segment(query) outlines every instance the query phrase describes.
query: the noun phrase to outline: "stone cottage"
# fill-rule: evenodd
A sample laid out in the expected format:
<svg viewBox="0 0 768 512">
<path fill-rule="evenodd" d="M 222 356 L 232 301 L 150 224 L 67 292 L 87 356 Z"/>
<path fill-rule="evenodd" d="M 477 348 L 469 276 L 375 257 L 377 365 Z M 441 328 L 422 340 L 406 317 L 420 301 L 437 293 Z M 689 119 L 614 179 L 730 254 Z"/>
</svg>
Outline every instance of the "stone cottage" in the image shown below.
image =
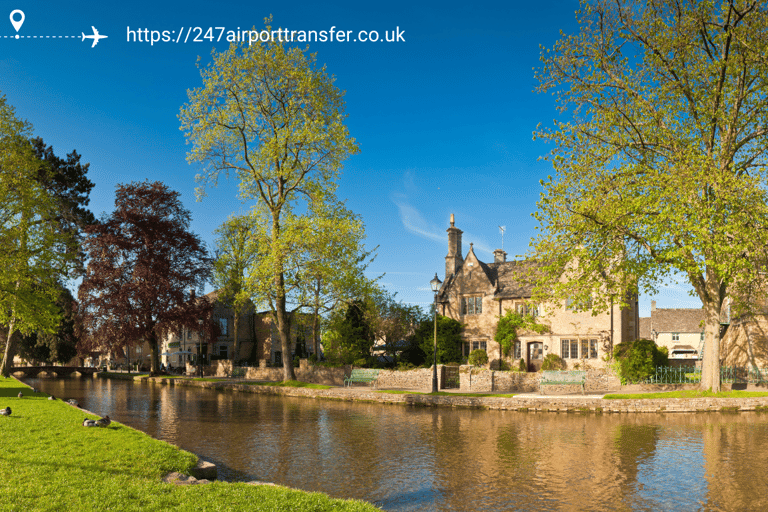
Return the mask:
<svg viewBox="0 0 768 512">
<path fill-rule="evenodd" d="M 462 352 L 465 356 L 475 349 L 485 349 L 492 366 L 504 359 L 510 363 L 524 359 L 529 371 L 538 371 L 545 355 L 553 353 L 563 358 L 569 369 L 605 366 L 604 357 L 615 343 L 637 339 L 639 323 L 637 295 L 630 296 L 630 307 L 625 309 L 615 306 L 608 312 L 593 316 L 591 311 L 581 311 L 570 300 L 559 304 L 538 304 L 532 301 L 532 286 L 521 279 L 525 271 L 532 263 L 528 261 L 506 261 L 507 253 L 500 249 L 494 250 L 494 260 L 491 264 L 480 261 L 476 255 L 472 243 L 465 257 L 462 251 L 462 231 L 455 226 L 455 219 L 452 213 L 448 232 L 448 254 L 445 259 L 445 279 L 437 295 L 438 313 L 465 323 Z M 547 332 L 540 334 L 533 332 L 518 332 L 518 341 L 505 359 L 500 346 L 494 339 L 498 321 L 509 309 L 535 315 L 538 323 L 547 325 Z"/>
</svg>

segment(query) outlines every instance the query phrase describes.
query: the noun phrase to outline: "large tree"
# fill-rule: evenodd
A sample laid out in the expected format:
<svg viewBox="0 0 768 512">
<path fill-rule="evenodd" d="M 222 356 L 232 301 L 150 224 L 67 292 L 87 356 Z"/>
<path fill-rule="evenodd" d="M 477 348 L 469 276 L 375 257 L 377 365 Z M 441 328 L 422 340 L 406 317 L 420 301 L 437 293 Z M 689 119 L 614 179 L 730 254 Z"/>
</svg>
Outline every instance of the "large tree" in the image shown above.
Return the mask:
<svg viewBox="0 0 768 512">
<path fill-rule="evenodd" d="M 0 96 L 0 325 L 4 326 L 7 333 L 1 374 L 8 377 L 15 352 L 14 333 L 27 334 L 35 331 L 55 332 L 61 318 L 61 312 L 55 303 L 59 293 L 59 280 L 69 275 L 73 261 L 71 234 L 62 231 L 54 220 L 57 215 L 56 199 L 39 182 L 41 167 L 30 143 L 31 127 L 27 122 L 17 119 L 13 108 L 8 105 L 4 96 Z"/>
<path fill-rule="evenodd" d="M 78 355 L 77 346 L 76 324 L 78 321 L 75 300 L 69 289 L 60 284 L 58 299 L 57 297 L 56 304 L 62 312 L 62 318 L 55 332 L 35 331 L 26 336 L 20 338 L 18 348 L 18 355 L 26 360 L 65 364 Z"/>
<path fill-rule="evenodd" d="M 268 242 L 261 248 L 264 274 L 270 281 L 273 314 L 281 340 L 285 380 L 294 379 L 290 337 L 290 316 L 287 308 L 286 277 L 287 259 L 298 231 L 288 224 L 299 222 L 302 212 L 312 203 L 323 202 L 326 196 L 333 193 L 342 161 L 358 150 L 345 125 L 343 93 L 337 89 L 323 67 L 318 69 L 314 56 L 298 48 L 290 48 L 277 41 L 256 45 L 232 44 L 226 52 L 212 54 L 213 62 L 201 71 L 204 86 L 188 92 L 189 101 L 180 111 L 181 126 L 193 147 L 188 156 L 188 161 L 205 163 L 204 172 L 197 178 L 204 183 L 214 183 L 221 172 L 237 174 L 243 197 L 256 200 L 258 215 L 267 221 Z"/>
<path fill-rule="evenodd" d="M 593 296 L 595 312 L 626 301 L 636 290 L 653 293 L 670 276 L 683 275 L 703 304 L 706 317 L 702 388 L 720 389 L 720 320 L 729 297 L 737 307 L 750 308 L 740 289 L 748 283 L 762 282 L 768 238 L 765 155 L 768 117 L 768 62 L 765 58 L 765 42 L 768 38 L 768 15 L 765 4 L 757 1 L 600 0 L 583 3 L 578 15 L 580 33 L 566 36 L 542 53 L 543 67 L 538 70 L 541 92 L 553 91 L 563 120 L 535 134 L 555 144 L 550 157 L 557 175 L 542 183 L 545 189 L 536 214 L 543 233 L 533 242 L 533 256 L 541 262 L 539 296 L 564 300 L 568 295 L 582 302 Z"/>
<path fill-rule="evenodd" d="M 210 261 L 203 241 L 189 230 L 191 215 L 179 200 L 179 194 L 160 182 L 143 182 L 117 186 L 114 213 L 87 229 L 84 246 L 89 260 L 79 294 L 80 308 L 85 336 L 83 348 L 116 349 L 147 341 L 151 350 L 151 371 L 156 374 L 159 369 L 159 340 L 167 333 L 185 327 L 196 331 L 200 329 L 199 319 L 209 319 L 211 306 L 203 297 L 195 298 L 194 291 L 201 288 L 210 276 Z"/>
</svg>

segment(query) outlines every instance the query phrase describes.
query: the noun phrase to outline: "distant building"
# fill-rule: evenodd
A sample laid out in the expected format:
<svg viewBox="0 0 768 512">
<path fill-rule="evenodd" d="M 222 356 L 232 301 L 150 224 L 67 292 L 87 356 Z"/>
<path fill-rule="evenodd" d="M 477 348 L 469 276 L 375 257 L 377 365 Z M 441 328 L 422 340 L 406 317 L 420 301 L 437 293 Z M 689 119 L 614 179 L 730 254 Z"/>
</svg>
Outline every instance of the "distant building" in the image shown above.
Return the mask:
<svg viewBox="0 0 768 512">
<path fill-rule="evenodd" d="M 235 354 L 234 311 L 217 299 L 219 292 L 215 291 L 206 295 L 214 304 L 213 318 L 218 325 L 219 336 L 214 340 L 200 342 L 199 334 L 193 330 L 184 328 L 163 339 L 161 353 L 165 354 L 161 360 L 168 366 L 182 366 L 188 362 L 196 363 L 199 350 L 201 354 L 203 363 L 208 364 L 211 360 L 222 359 L 246 360 L 254 362 L 264 360 L 277 365 L 282 364 L 283 356 L 279 334 L 269 311 L 256 312 L 252 309 L 247 310 L 240 318 L 238 324 L 239 354 Z M 292 322 L 291 328 L 292 348 L 292 357 L 296 347 L 297 333 L 303 334 L 308 352 L 312 353 L 313 347 L 309 341 L 310 336 L 306 327 Z M 304 315 L 294 315 L 298 319 L 303 320 Z"/>
<path fill-rule="evenodd" d="M 703 309 L 668 308 L 656 308 L 656 301 L 651 301 L 651 317 L 640 318 L 640 338 L 649 339 L 655 342 L 659 346 L 667 347 L 670 359 L 675 360 L 695 360 L 700 359 L 703 351 L 704 329 L 705 314 Z"/>
<path fill-rule="evenodd" d="M 494 263 L 484 263 L 476 257 L 472 243 L 465 258 L 462 252 L 462 231 L 457 228 L 452 213 L 448 235 L 448 254 L 445 259 L 445 278 L 437 297 L 439 313 L 466 324 L 463 334 L 463 353 L 466 357 L 474 349 L 485 349 L 493 364 L 505 358 L 509 363 L 523 358 L 530 371 L 538 370 L 545 356 L 550 353 L 557 354 L 565 360 L 569 368 L 606 365 L 602 358 L 610 351 L 613 344 L 638 338 L 639 321 L 636 295 L 629 297 L 630 308 L 624 309 L 614 305 L 611 311 L 594 316 L 591 311 L 579 311 L 569 300 L 559 304 L 539 304 L 532 302 L 532 287 L 521 280 L 524 271 L 532 264 L 528 261 L 506 261 L 506 253 L 501 249 L 494 250 Z M 500 346 L 494 339 L 498 319 L 510 310 L 536 315 L 538 322 L 549 326 L 549 332 L 542 334 L 531 332 L 518 333 L 519 340 L 508 357 L 503 357 Z"/>
</svg>

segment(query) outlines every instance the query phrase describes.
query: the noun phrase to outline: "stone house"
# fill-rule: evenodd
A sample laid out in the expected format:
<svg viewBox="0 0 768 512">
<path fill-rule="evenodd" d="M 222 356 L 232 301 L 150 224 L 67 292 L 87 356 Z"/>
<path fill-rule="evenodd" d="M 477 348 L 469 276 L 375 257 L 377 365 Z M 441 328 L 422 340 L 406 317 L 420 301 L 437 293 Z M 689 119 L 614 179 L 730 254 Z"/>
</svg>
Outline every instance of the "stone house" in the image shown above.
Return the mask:
<svg viewBox="0 0 768 512">
<path fill-rule="evenodd" d="M 640 338 L 652 340 L 660 347 L 666 347 L 671 360 L 692 361 L 699 360 L 702 354 L 704 337 L 704 323 L 705 315 L 703 309 L 669 308 L 656 308 L 656 301 L 651 301 L 651 317 L 640 318 Z"/>
<path fill-rule="evenodd" d="M 457 228 L 452 213 L 448 235 L 448 254 L 445 259 L 445 279 L 437 295 L 438 313 L 465 323 L 462 352 L 465 356 L 475 349 L 485 349 L 493 366 L 503 359 L 510 363 L 523 358 L 530 372 L 538 370 L 545 356 L 552 353 L 562 357 L 569 369 L 605 366 L 604 356 L 610 352 L 614 343 L 637 339 L 639 323 L 637 295 L 630 297 L 630 307 L 625 309 L 615 306 L 608 312 L 593 316 L 591 311 L 582 311 L 569 300 L 559 304 L 539 304 L 532 302 L 532 286 L 523 281 L 522 276 L 532 263 L 528 261 L 506 261 L 506 253 L 500 249 L 494 250 L 494 260 L 491 264 L 480 261 L 474 251 L 472 243 L 465 257 L 462 251 L 462 231 Z M 536 315 L 537 322 L 547 326 L 547 332 L 540 334 L 533 332 L 519 332 L 517 341 L 508 357 L 503 357 L 500 346 L 494 339 L 498 319 L 510 310 Z"/>
<path fill-rule="evenodd" d="M 161 353 L 168 354 L 161 359 L 166 365 L 181 366 L 187 362 L 195 362 L 199 349 L 205 362 L 209 364 L 211 360 L 222 359 L 246 360 L 254 362 L 263 360 L 276 365 L 282 364 L 282 353 L 279 335 L 275 324 L 269 311 L 256 311 L 252 308 L 243 313 L 238 322 L 239 354 L 235 355 L 234 310 L 217 300 L 218 290 L 205 295 L 214 302 L 213 318 L 218 325 L 219 334 L 215 340 L 201 344 L 199 335 L 196 331 L 185 328 L 168 336 L 163 340 Z M 293 322 L 291 327 L 292 351 L 295 351 L 298 334 L 303 334 L 307 343 L 306 349 L 311 353 L 313 348 L 309 340 L 311 336 L 305 326 Z M 292 317 L 305 324 L 305 315 L 299 314 Z"/>
</svg>

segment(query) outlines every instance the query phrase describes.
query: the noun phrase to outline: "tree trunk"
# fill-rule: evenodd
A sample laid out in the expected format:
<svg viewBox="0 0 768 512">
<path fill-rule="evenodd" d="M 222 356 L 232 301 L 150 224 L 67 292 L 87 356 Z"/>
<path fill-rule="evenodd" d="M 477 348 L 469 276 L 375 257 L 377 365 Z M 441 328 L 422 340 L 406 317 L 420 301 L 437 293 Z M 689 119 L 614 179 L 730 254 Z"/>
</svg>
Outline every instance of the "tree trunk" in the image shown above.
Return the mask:
<svg viewBox="0 0 768 512">
<path fill-rule="evenodd" d="M 702 362 L 702 370 L 701 389 L 716 392 L 721 391 L 720 370 L 720 315 L 723 299 L 720 295 L 719 288 L 712 278 L 708 275 L 706 300 L 702 297 L 705 314 L 705 337 L 704 354 Z"/>
<path fill-rule="evenodd" d="M 319 349 L 319 308 L 320 310 L 319 299 L 321 282 L 321 278 L 317 278 L 317 285 L 315 291 L 315 301 L 313 313 L 312 336 L 313 348 L 313 352 L 319 361 L 320 358 Z"/>
<path fill-rule="evenodd" d="M 10 371 L 15 353 L 15 344 L 13 336 L 15 328 L 15 316 L 12 316 L 11 321 L 8 327 L 4 357 L 2 363 L 2 367 L 0 370 L 0 374 L 6 378 L 10 377 Z"/>
<path fill-rule="evenodd" d="M 239 314 L 237 310 L 233 310 L 233 314 L 234 342 L 234 349 L 231 358 L 232 363 L 233 367 L 237 363 L 239 354 L 239 339 L 238 332 L 239 318 Z"/>
<path fill-rule="evenodd" d="M 149 337 L 148 342 L 150 346 L 151 362 L 150 375 L 159 375 L 159 349 L 157 337 L 153 330 Z"/>
<path fill-rule="evenodd" d="M 279 237 L 280 235 L 279 210 L 272 211 L 272 229 L 271 238 L 274 263 L 275 303 L 275 311 L 278 331 L 280 336 L 284 374 L 284 381 L 295 380 L 295 376 L 293 366 L 293 361 L 291 356 L 290 323 L 286 309 L 285 285 L 282 261 L 280 251 Z"/>
</svg>

